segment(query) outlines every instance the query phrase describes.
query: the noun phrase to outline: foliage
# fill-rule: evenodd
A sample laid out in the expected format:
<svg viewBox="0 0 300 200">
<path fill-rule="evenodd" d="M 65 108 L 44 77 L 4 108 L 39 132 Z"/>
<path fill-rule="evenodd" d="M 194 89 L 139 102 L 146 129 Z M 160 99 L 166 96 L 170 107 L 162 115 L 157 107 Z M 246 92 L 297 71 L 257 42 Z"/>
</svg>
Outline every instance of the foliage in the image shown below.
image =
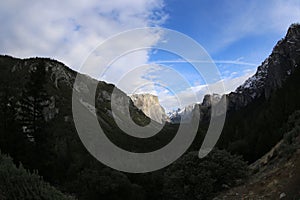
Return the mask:
<svg viewBox="0 0 300 200">
<path fill-rule="evenodd" d="M 231 155 L 224 151 L 216 150 L 200 161 L 195 153 L 189 153 L 171 166 L 156 173 L 140 174 L 127 174 L 108 169 L 100 164 L 90 164 L 97 162 L 87 151 L 82 144 L 77 134 L 72 118 L 72 80 L 68 83 L 58 80 L 57 86 L 52 79 L 51 66 L 60 67 L 74 78 L 76 73 L 65 67 L 60 63 L 47 59 L 29 59 L 21 60 L 0 56 L 0 112 L 0 147 L 14 158 L 15 163 L 22 162 L 27 170 L 38 169 L 40 174 L 53 185 L 57 185 L 62 191 L 70 191 L 82 199 L 160 199 L 202 199 L 209 198 L 211 194 L 221 190 L 225 186 L 233 186 L 237 180 L 246 176 L 245 165 L 240 158 Z M 229 113 L 219 146 L 232 152 L 242 154 L 246 160 L 253 161 L 274 146 L 282 137 L 282 124 L 286 122 L 288 116 L 296 109 L 300 109 L 299 80 L 300 70 L 297 69 L 280 89 L 272 94 L 269 100 L 262 98 L 238 112 Z M 117 128 L 113 119 L 108 114 L 110 107 L 110 101 L 96 101 L 96 108 L 100 123 L 110 140 L 122 148 L 135 152 L 146 152 L 158 149 L 165 145 L 173 138 L 179 126 L 173 125 L 168 125 L 156 136 L 146 139 L 138 139 L 130 137 Z M 36 144 L 28 142 L 20 128 L 26 120 L 15 121 L 16 113 L 15 107 L 18 101 L 23 102 L 28 101 L 30 110 L 23 109 L 25 119 L 33 114 L 29 112 L 34 106 L 37 113 L 33 127 Z M 59 111 L 55 118 L 45 123 L 42 119 L 43 102 L 47 102 L 48 96 L 55 97 L 55 106 Z M 136 122 L 147 124 L 147 119 L 137 110 L 130 110 L 132 116 Z M 114 86 L 100 82 L 97 89 L 97 93 L 104 91 L 112 92 Z M 203 141 L 206 125 L 202 125 L 195 141 Z M 45 73 L 43 67 L 36 71 L 29 71 L 31 66 L 43 66 L 45 61 L 50 70 Z M 293 140 L 295 132 L 290 129 L 285 137 L 288 145 Z M 0 200 L 4 193 L 0 190 Z M 41 103 L 33 105 L 34 100 Z M 193 146 L 194 150 L 199 148 Z M 16 71 L 12 72 L 16 67 Z"/>
<path fill-rule="evenodd" d="M 202 159 L 198 159 L 198 152 L 191 152 L 182 157 L 167 169 L 165 176 L 164 188 L 163 192 L 165 199 L 172 200 L 189 200 L 206 199 L 216 192 L 218 192 L 222 189 L 224 185 L 233 186 L 239 178 L 240 179 L 245 178 L 247 174 L 247 164 L 240 158 L 242 157 L 232 155 L 224 150 L 219 150 L 215 149 L 206 157 Z"/>
<path fill-rule="evenodd" d="M 108 168 L 103 169 L 84 169 L 80 174 L 77 180 L 73 186 L 73 190 L 75 187 L 79 195 L 77 196 L 81 199 L 92 200 L 100 199 L 99 198 L 107 200 L 120 200 L 118 199 L 127 200 L 132 200 L 136 199 L 140 200 L 144 199 L 142 189 L 138 185 L 132 184 L 125 174 Z"/>
<path fill-rule="evenodd" d="M 28 143 L 25 135 L 21 131 L 21 126 L 16 119 L 16 113 L 15 109 L 16 105 L 16 100 L 11 97 L 12 93 L 11 89 L 9 84 L 1 84 L 0 87 L 0 124 L 0 146 L 2 150 L 6 153 L 10 153 L 14 158 L 19 160 L 25 157 L 28 152 L 26 151 L 26 147 Z"/>
<path fill-rule="evenodd" d="M 43 61 L 39 61 L 31 70 L 29 79 L 25 85 L 22 95 L 21 101 L 19 106 L 20 113 L 19 111 L 20 118 L 22 125 L 25 129 L 24 131 L 35 140 L 39 138 L 42 131 L 45 124 L 44 116 L 43 114 L 43 110 L 48 104 L 48 98 L 47 93 L 44 87 L 46 83 L 46 79 L 45 64 Z"/>
<path fill-rule="evenodd" d="M 31 173 L 25 170 L 22 165 L 17 168 L 13 163 L 11 158 L 7 156 L 0 154 L 0 198 L 3 200 L 48 200 L 46 199 L 53 200 L 63 200 L 72 199 L 74 198 L 68 197 L 45 182 L 43 180 L 37 173 Z"/>
<path fill-rule="evenodd" d="M 300 69 L 296 68 L 295 70 L 283 84 L 282 87 L 272 93 L 269 99 L 266 99 L 262 96 L 254 102 L 242 109 L 228 113 L 223 131 L 218 143 L 218 147 L 227 149 L 231 152 L 243 155 L 244 159 L 250 162 L 253 162 L 265 154 L 276 144 L 283 138 L 283 133 L 286 131 L 281 128 L 287 121 L 289 116 L 296 110 L 300 110 L 300 92 L 299 83 Z"/>
<path fill-rule="evenodd" d="M 53 145 L 54 141 L 53 134 L 49 130 L 49 124 L 46 119 L 47 113 L 45 112 L 49 106 L 50 100 L 47 89 L 46 88 L 48 80 L 46 69 L 46 64 L 45 60 L 41 59 L 36 62 L 29 67 L 29 74 L 23 88 L 18 106 L 17 119 L 22 128 L 21 132 L 28 138 L 30 144 L 29 147 L 31 151 L 29 155 L 31 160 L 29 164 L 31 169 L 39 169 L 40 173 L 48 180 L 52 180 L 53 173 L 52 169 L 55 164 L 51 162 L 54 152 Z"/>
<path fill-rule="evenodd" d="M 300 148 L 300 145 L 298 141 L 297 140 L 298 135 L 299 137 L 300 131 L 300 110 L 296 110 L 291 116 L 290 114 L 288 121 L 286 125 L 286 132 L 283 137 L 283 140 L 279 148 L 279 156 L 287 159 L 296 151 Z"/>
</svg>

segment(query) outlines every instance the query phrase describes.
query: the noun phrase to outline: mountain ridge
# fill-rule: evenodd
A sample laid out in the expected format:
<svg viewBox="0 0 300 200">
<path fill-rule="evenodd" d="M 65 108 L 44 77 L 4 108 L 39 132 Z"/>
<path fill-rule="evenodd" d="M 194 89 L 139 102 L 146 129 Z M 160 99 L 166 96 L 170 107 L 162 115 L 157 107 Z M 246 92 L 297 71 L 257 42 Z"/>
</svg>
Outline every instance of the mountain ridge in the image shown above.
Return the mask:
<svg viewBox="0 0 300 200">
<path fill-rule="evenodd" d="M 236 91 L 232 92 L 226 96 L 228 106 L 227 111 L 227 115 L 223 131 L 221 137 L 218 142 L 218 146 L 227 149 L 235 153 L 240 152 L 246 160 L 253 162 L 268 151 L 282 138 L 282 134 L 279 130 L 290 114 L 295 110 L 300 108 L 298 101 L 300 101 L 299 92 L 299 77 L 300 53 L 300 24 L 292 24 L 288 30 L 286 36 L 277 43 L 269 57 L 259 66 L 254 76 L 249 78 L 242 86 L 238 87 Z"/>
<path fill-rule="evenodd" d="M 146 193 L 147 199 L 161 199 L 165 169 L 149 174 L 134 176 L 109 169 L 100 163 L 88 153 L 77 134 L 72 115 L 72 92 L 78 94 L 77 104 L 83 109 L 89 110 L 85 120 L 89 120 L 96 113 L 98 121 L 109 139 L 119 147 L 132 152 L 141 153 L 157 150 L 172 140 L 179 126 L 167 123 L 161 133 L 146 141 L 127 136 L 119 129 L 113 118 L 113 114 L 117 114 L 122 120 L 124 109 L 117 113 L 112 113 L 111 106 L 111 95 L 114 89 L 114 85 L 95 80 L 85 75 L 78 74 L 62 64 L 51 59 L 39 58 L 21 59 L 5 56 L 0 56 L 0 107 L 1 111 L 0 130 L 0 146 L 4 153 L 9 153 L 14 159 L 16 163 L 22 162 L 27 169 L 32 170 L 38 169 L 41 175 L 50 183 L 71 194 L 75 194 L 81 199 L 98 199 L 99 195 L 109 199 L 144 199 L 139 196 Z M 299 86 L 300 66 L 300 39 L 300 25 L 292 25 L 288 32 L 286 37 L 277 44 L 268 60 L 258 70 L 257 75 L 266 72 L 262 80 L 252 79 L 238 90 L 227 95 L 228 103 L 228 111 L 224 129 L 216 147 L 227 150 L 234 154 L 242 155 L 249 163 L 254 163 L 273 148 L 283 137 L 285 123 L 290 115 L 296 110 L 300 110 L 300 91 Z M 54 98 L 47 106 L 49 110 L 46 115 L 49 119 L 36 135 L 39 140 L 33 142 L 28 140 L 22 129 L 22 121 L 17 121 L 15 118 L 23 98 L 31 100 L 32 96 L 25 96 L 31 90 L 37 91 L 34 84 L 31 89 L 28 85 L 33 80 L 37 66 L 45 67 L 45 80 L 42 85 L 47 94 L 47 98 L 43 103 Z M 209 117 L 213 96 L 208 95 L 199 107 L 201 111 L 201 124 L 193 144 L 188 151 L 198 151 L 205 134 L 205 130 L 209 124 Z M 149 119 L 141 110 L 137 108 L 125 93 L 118 89 L 118 102 L 129 102 L 130 115 L 136 123 L 142 126 L 149 123 Z M 73 89 L 74 80 L 77 74 L 87 83 L 79 84 Z M 97 81 L 96 96 L 92 97 L 89 93 Z M 195 175 L 187 173 L 188 179 L 194 185 Z M 182 176 L 180 170 L 178 174 L 171 174 L 170 184 L 174 183 L 174 175 Z M 95 99 L 95 107 L 88 103 Z M 185 191 L 187 186 L 179 183 Z M 184 163 L 184 167 L 191 166 Z M 252 84 L 258 87 L 251 88 Z M 101 184 L 98 188 L 97 182 Z"/>
<path fill-rule="evenodd" d="M 300 53 L 300 24 L 292 24 L 289 28 L 284 38 L 278 41 L 269 57 L 263 61 L 261 65 L 257 69 L 256 73 L 248 79 L 240 86 L 233 92 L 228 95 L 228 99 L 229 109 L 236 109 L 240 107 L 244 107 L 255 99 L 259 98 L 260 96 L 264 96 L 264 98 L 268 99 L 273 91 L 281 87 L 283 83 L 295 70 L 297 68 L 300 61 L 299 55 Z"/>
</svg>

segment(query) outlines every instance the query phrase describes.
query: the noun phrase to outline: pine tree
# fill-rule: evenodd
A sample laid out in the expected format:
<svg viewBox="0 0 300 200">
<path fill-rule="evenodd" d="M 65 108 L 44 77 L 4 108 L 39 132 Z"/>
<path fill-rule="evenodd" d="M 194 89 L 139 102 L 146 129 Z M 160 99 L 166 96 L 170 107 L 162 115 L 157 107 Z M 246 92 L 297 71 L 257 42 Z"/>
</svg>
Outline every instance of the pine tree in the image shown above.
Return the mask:
<svg viewBox="0 0 300 200">
<path fill-rule="evenodd" d="M 75 198 L 64 194 L 55 188 L 50 185 L 49 183 L 45 182 L 41 176 L 35 172 L 32 173 L 25 169 L 21 163 L 18 168 L 12 161 L 12 157 L 7 156 L 0 153 L 0 200 L 28 200 L 32 199 L 37 200 L 70 200 Z"/>
<path fill-rule="evenodd" d="M 22 93 L 22 98 L 20 104 L 20 113 L 21 123 L 23 127 L 23 130 L 31 140 L 35 141 L 40 139 L 42 133 L 45 126 L 44 114 L 43 111 L 45 107 L 49 105 L 49 99 L 47 93 L 45 89 L 46 80 L 45 62 L 40 60 L 40 63 L 32 68 L 28 82 L 25 85 L 25 87 Z"/>
<path fill-rule="evenodd" d="M 16 119 L 17 114 L 16 107 L 16 100 L 14 88 L 9 82 L 3 81 L 0 85 L 0 142 L 0 147 L 4 153 L 8 153 L 14 157 L 17 162 L 21 160 L 26 164 L 26 160 L 27 144 L 27 140 L 21 130 L 21 126 Z"/>
<path fill-rule="evenodd" d="M 53 134 L 48 131 L 49 127 L 45 119 L 45 108 L 49 106 L 50 99 L 46 89 L 47 82 L 46 65 L 45 61 L 41 60 L 37 65 L 32 66 L 30 74 L 29 79 L 25 85 L 22 94 L 22 98 L 20 102 L 19 108 L 19 114 L 20 122 L 23 128 L 23 132 L 28 138 L 32 145 L 31 159 L 30 168 L 34 169 L 38 169 L 43 176 L 49 180 L 51 177 L 51 170 L 53 166 L 49 163 L 53 154 Z"/>
</svg>

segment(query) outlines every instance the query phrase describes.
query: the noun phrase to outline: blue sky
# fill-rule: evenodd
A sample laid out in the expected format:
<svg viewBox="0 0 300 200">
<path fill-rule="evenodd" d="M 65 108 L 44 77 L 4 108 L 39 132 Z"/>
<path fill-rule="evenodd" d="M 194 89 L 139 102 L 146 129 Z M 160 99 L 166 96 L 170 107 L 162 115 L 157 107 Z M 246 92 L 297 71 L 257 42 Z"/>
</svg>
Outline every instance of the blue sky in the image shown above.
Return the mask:
<svg viewBox="0 0 300 200">
<path fill-rule="evenodd" d="M 215 62 L 222 76 L 228 86 L 228 92 L 233 90 L 243 82 L 247 78 L 253 74 L 258 66 L 268 57 L 277 41 L 283 37 L 291 23 L 300 22 L 300 1 L 260 1 L 256 0 L 250 1 L 241 1 L 237 0 L 229 1 L 210 1 L 206 0 L 200 1 L 195 0 L 193 1 L 167 0 L 165 3 L 164 11 L 168 14 L 168 18 L 162 26 L 171 29 L 176 30 L 185 34 L 194 39 L 205 48 Z M 171 63 L 167 63 L 186 76 L 187 76 L 193 87 L 198 87 L 203 84 L 202 80 L 198 81 L 199 77 L 187 63 Z M 154 60 L 159 60 L 168 57 L 163 54 L 161 56 L 155 55 L 151 58 Z M 200 97 L 201 98 L 205 91 L 202 91 Z M 171 102 L 169 97 L 167 101 Z"/>
<path fill-rule="evenodd" d="M 191 37 L 201 44 L 208 52 L 215 61 L 239 61 L 252 64 L 259 64 L 270 54 L 273 47 L 285 34 L 288 28 L 291 23 L 300 21 L 300 16 L 299 12 L 300 6 L 300 1 L 261 1 L 257 0 L 247 1 L 234 0 L 230 1 L 210 1 L 206 0 L 200 1 L 195 0 L 193 1 L 167 0 L 165 6 L 165 12 L 170 16 L 163 25 L 163 27 L 173 29 L 181 32 Z M 251 69 L 256 67 L 250 65 L 246 65 L 235 66 L 234 64 L 224 65 L 227 63 L 217 63 L 221 70 L 224 71 L 226 67 L 230 70 L 232 67 L 233 71 L 241 71 L 248 68 Z"/>
<path fill-rule="evenodd" d="M 279 39 L 283 37 L 290 23 L 297 21 L 299 14 L 288 13 L 284 13 L 283 19 L 280 19 L 281 14 L 277 11 L 285 7 L 281 5 L 287 5 L 294 6 L 299 9 L 300 5 L 299 1 L 290 2 L 288 1 L 235 1 L 214 1 L 215 3 L 211 3 L 212 1 L 189 1 L 189 3 L 177 0 L 169 0 L 166 4 L 166 8 L 170 16 L 169 20 L 167 20 L 164 26 L 173 29 L 180 31 L 192 37 L 205 47 L 214 60 L 238 60 L 255 64 L 259 64 L 270 54 L 273 47 Z M 279 19 L 282 23 L 279 22 L 276 27 L 274 21 Z M 272 12 L 278 13 L 278 16 L 273 16 Z M 189 11 L 194 10 L 194 12 Z"/>
<path fill-rule="evenodd" d="M 0 6 L 0 18 L 1 22 L 0 41 L 0 53 L 23 58 L 40 56 L 53 58 L 61 61 L 75 70 L 81 71 L 81 66 L 98 46 L 112 36 L 121 32 L 137 28 L 152 26 L 172 29 L 187 35 L 203 46 L 214 61 L 220 72 L 227 92 L 232 91 L 256 71 L 257 66 L 271 53 L 273 47 L 285 34 L 291 23 L 300 22 L 300 0 L 270 0 L 264 1 L 254 0 L 250 1 L 236 0 L 225 1 L 217 0 L 123 0 L 79 0 L 75 2 L 71 0 L 59 1 L 13 0 L 15 1 L 1 1 Z M 207 91 L 206 83 L 195 71 L 189 63 L 179 61 L 180 57 L 161 51 L 143 49 L 133 52 L 116 60 L 103 76 L 98 76 L 99 69 L 95 66 L 84 72 L 100 79 L 113 83 L 129 94 L 133 92 L 143 93 L 147 92 L 158 95 L 161 103 L 166 109 L 170 110 L 193 103 L 190 93 L 195 93 L 200 100 Z M 137 44 L 153 46 L 160 40 L 161 35 L 156 33 L 149 33 L 143 37 L 143 41 L 136 41 L 136 37 L 132 36 L 119 45 L 126 45 L 129 49 Z M 171 88 L 161 87 L 155 82 L 159 77 L 169 80 L 173 84 Z M 189 86 L 176 83 L 176 72 L 188 80 Z M 119 85 L 120 79 L 125 76 L 128 80 Z M 117 44 L 111 51 L 122 48 Z M 178 99 L 182 100 L 180 105 Z"/>
</svg>

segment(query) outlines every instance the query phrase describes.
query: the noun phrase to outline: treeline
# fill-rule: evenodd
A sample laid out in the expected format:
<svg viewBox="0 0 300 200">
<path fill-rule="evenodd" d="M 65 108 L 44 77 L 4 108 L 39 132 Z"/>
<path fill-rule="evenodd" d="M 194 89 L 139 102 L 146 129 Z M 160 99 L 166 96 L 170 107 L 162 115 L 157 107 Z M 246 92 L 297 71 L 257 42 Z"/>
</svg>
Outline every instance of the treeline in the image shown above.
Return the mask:
<svg viewBox="0 0 300 200">
<path fill-rule="evenodd" d="M 43 180 L 43 178 L 38 175 L 37 172 L 32 173 L 24 169 L 21 163 L 18 168 L 12 161 L 11 157 L 4 155 L 0 153 L 0 199 L 3 200 L 69 200 L 76 199 L 59 191 L 55 188 L 51 186 Z"/>
<path fill-rule="evenodd" d="M 186 155 L 180 160 L 169 167 L 155 172 L 144 174 L 127 174 L 113 170 L 101 164 L 90 155 L 82 144 L 78 136 L 71 116 L 72 88 L 67 87 L 63 82 L 59 82 L 57 87 L 53 84 L 51 75 L 46 69 L 48 60 L 42 59 L 27 60 L 30 64 L 30 68 L 24 67 L 24 61 L 16 61 L 10 57 L 0 60 L 0 110 L 0 148 L 2 152 L 11 155 L 16 166 L 21 163 L 27 171 L 28 176 L 37 177 L 36 170 L 48 182 L 64 193 L 71 194 L 79 199 L 88 200 L 98 199 L 113 200 L 131 200 L 136 199 L 140 200 L 165 199 L 203 199 L 208 198 L 219 190 L 224 189 L 222 185 L 233 186 L 246 175 L 246 165 L 241 158 L 232 155 L 224 151 L 214 151 L 206 158 L 202 160 L 192 153 Z M 137 141 L 133 144 L 128 141 L 132 138 L 120 137 L 120 130 L 113 126 L 112 120 L 107 116 L 108 102 L 101 103 L 98 113 L 106 125 L 105 129 L 114 141 L 121 143 L 125 148 L 144 151 L 144 147 L 157 149 L 162 141 L 166 142 L 171 139 L 177 127 L 165 127 L 162 134 L 146 144 Z M 12 194 L 16 192 L 13 188 L 7 188 L 5 194 L 8 199 L 13 199 Z M 113 86 L 102 83 L 100 90 L 107 90 Z M 19 193 L 18 199 L 27 198 L 25 193 Z M 233 176 L 231 180 L 224 178 L 226 174 Z M 214 171 L 204 166 L 206 166 L 215 166 Z M 15 184 L 16 188 L 20 187 L 13 181 L 11 187 Z M 179 196 L 177 190 L 185 192 Z M 22 166 L 16 170 L 25 171 Z M 185 162 L 194 163 L 185 166 Z M 12 73 L 12 69 L 20 71 Z M 10 178 L 14 178 L 15 174 L 11 174 Z M 133 116 L 140 120 L 145 119 Z M 7 162 L 1 159 L 1 163 Z M 52 105 L 55 100 L 55 106 Z M 37 181 L 35 177 L 33 182 Z"/>
<path fill-rule="evenodd" d="M 289 117 L 294 111 L 300 109 L 300 90 L 299 86 L 300 82 L 299 75 L 300 77 L 300 70 L 296 69 L 292 75 L 283 83 L 282 87 L 271 94 L 270 98 L 267 99 L 263 96 L 243 109 L 242 109 L 228 113 L 223 131 L 220 139 L 217 145 L 221 148 L 224 148 L 235 154 L 235 153 L 243 155 L 244 159 L 250 162 L 253 162 L 262 156 L 267 152 L 282 138 L 285 131 L 283 128 Z"/>
</svg>

